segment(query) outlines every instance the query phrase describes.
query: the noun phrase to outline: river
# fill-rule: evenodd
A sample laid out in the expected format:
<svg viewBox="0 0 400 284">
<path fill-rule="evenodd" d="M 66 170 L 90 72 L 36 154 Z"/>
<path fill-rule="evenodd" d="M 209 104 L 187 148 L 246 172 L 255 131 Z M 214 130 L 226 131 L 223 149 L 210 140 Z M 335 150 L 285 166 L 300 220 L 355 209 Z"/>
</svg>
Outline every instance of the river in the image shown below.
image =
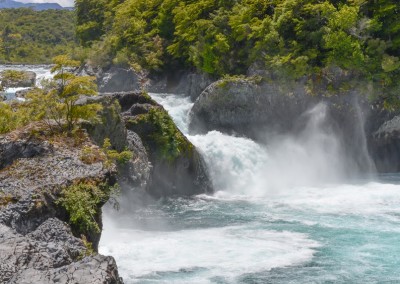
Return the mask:
<svg viewBox="0 0 400 284">
<path fill-rule="evenodd" d="M 187 199 L 167 199 L 134 209 L 129 216 L 121 216 L 117 220 L 114 214 L 105 214 L 104 229 L 100 245 L 100 253 L 115 256 L 121 275 L 127 283 L 400 283 L 400 175 L 367 176 L 352 178 L 345 165 L 340 142 L 333 134 L 322 130 L 319 123 L 325 119 L 324 105 L 310 111 L 309 123 L 299 135 L 280 137 L 271 145 L 263 146 L 245 138 L 226 135 L 217 131 L 212 131 L 204 135 L 188 136 L 188 113 L 193 105 L 188 98 L 176 95 L 150 94 L 154 99 L 165 107 L 178 126 L 204 155 L 217 192 L 213 196 L 202 195 Z"/>
<path fill-rule="evenodd" d="M 7 70 L 12 70 L 31 71 L 36 73 L 36 86 L 40 87 L 41 85 L 42 80 L 47 80 L 52 78 L 53 77 L 51 73 L 51 66 L 49 65 L 0 65 L 0 71 Z M 18 88 L 6 88 L 4 92 L 6 95 L 7 99 L 12 99 L 15 97 L 15 93 L 20 90 L 29 89 L 24 87 L 20 87 Z"/>
<path fill-rule="evenodd" d="M 100 253 L 114 256 L 125 283 L 318 283 L 400 283 L 400 174 L 358 176 L 354 178 L 341 148 L 341 144 L 334 134 L 323 129 L 322 123 L 326 119 L 324 105 L 319 105 L 308 113 L 309 121 L 304 130 L 295 136 L 279 136 L 265 147 L 245 138 L 232 136 L 215 131 L 202 135 L 188 135 L 188 113 L 193 105 L 188 98 L 179 95 L 151 94 L 154 99 L 165 107 L 178 126 L 204 155 L 216 190 L 215 195 L 201 195 L 191 198 L 169 199 L 157 201 L 141 206 L 133 205 L 129 215 L 121 215 L 106 209 L 104 216 L 104 229 L 100 244 Z M 51 77 L 48 67 L 0 66 L 0 69 L 32 70 L 38 74 L 38 80 Z M 16 90 L 7 90 L 12 94 Z"/>
</svg>

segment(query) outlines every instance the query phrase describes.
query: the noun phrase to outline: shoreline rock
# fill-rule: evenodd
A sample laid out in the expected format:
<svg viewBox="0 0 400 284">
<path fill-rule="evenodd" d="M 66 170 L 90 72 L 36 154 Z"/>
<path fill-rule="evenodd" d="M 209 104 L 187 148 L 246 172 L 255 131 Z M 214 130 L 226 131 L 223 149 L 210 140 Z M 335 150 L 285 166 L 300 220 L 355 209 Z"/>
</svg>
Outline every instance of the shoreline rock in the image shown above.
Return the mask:
<svg viewBox="0 0 400 284">
<path fill-rule="evenodd" d="M 0 136 L 0 246 L 4 249 L 0 250 L 0 283 L 67 283 L 71 281 L 75 283 L 123 283 L 118 274 L 117 267 L 113 258 L 92 254 L 81 238 L 81 234 L 85 235 L 85 239 L 93 244 L 93 249 L 97 250 L 100 237 L 100 232 L 90 229 L 83 230 L 66 224 L 69 220 L 69 214 L 58 202 L 64 188 L 77 182 L 101 183 L 105 182 L 111 185 L 115 182 L 115 173 L 112 168 L 108 169 L 104 168 L 101 161 L 90 164 L 82 162 L 83 147 L 96 147 L 87 137 L 77 146 L 72 138 L 56 136 L 51 139 L 48 133 L 41 132 L 43 128 L 38 125 L 30 125 L 25 128 Z M 101 229 L 101 208 L 103 204 L 99 204 L 94 218 Z M 36 136 L 31 135 L 35 132 Z"/>
</svg>

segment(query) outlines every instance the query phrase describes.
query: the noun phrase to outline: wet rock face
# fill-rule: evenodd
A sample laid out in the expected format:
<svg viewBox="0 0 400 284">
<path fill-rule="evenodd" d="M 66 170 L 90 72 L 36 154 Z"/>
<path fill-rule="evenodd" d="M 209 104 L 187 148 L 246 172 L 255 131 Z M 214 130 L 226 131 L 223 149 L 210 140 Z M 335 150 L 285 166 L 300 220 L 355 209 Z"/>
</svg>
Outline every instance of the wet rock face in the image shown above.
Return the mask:
<svg viewBox="0 0 400 284">
<path fill-rule="evenodd" d="M 70 220 L 67 213 L 57 202 L 63 188 L 77 181 L 112 182 L 114 173 L 110 170 L 104 168 L 101 162 L 95 162 L 91 164 L 83 163 L 81 159 L 83 145 L 92 145 L 90 140 L 85 140 L 81 146 L 75 146 L 73 142 L 56 138 L 52 143 L 39 137 L 31 137 L 28 130 L 14 132 L 0 138 L 1 159 L 2 165 L 0 169 L 0 283 L 122 283 L 118 276 L 117 266 L 112 258 L 98 255 L 93 255 L 85 257 L 87 250 L 79 234 L 75 233 L 65 222 Z M 93 243 L 93 248 L 97 250 L 100 234 L 94 230 L 85 232 L 87 240 Z M 94 216 L 101 227 L 100 216 Z"/>
<path fill-rule="evenodd" d="M 378 170 L 381 172 L 387 172 L 391 173 L 400 171 L 400 116 L 396 116 L 382 124 L 378 130 L 372 136 L 370 148 Z"/>
</svg>

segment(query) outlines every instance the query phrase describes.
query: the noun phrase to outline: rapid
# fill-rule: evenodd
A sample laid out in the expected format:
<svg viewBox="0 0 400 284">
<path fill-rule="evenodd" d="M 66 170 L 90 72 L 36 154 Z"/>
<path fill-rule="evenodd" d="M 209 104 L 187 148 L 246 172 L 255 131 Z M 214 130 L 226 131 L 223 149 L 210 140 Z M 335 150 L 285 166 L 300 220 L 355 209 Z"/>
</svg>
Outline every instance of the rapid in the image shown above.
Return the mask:
<svg viewBox="0 0 400 284">
<path fill-rule="evenodd" d="M 202 195 L 187 199 L 167 199 L 136 207 L 129 215 L 116 218 L 106 210 L 104 218 L 104 229 L 100 245 L 100 253 L 114 256 L 125 283 L 383 283 L 396 283 L 400 282 L 400 185 L 400 175 L 376 175 L 372 173 L 356 176 L 355 165 L 345 154 L 341 142 L 325 124 L 327 108 L 321 104 L 305 113 L 307 123 L 298 134 L 276 136 L 265 146 L 248 139 L 215 131 L 202 135 L 188 135 L 188 114 L 193 104 L 190 99 L 179 95 L 165 94 L 149 94 L 167 110 L 181 130 L 202 153 L 208 166 L 216 193 L 210 196 Z"/>
</svg>

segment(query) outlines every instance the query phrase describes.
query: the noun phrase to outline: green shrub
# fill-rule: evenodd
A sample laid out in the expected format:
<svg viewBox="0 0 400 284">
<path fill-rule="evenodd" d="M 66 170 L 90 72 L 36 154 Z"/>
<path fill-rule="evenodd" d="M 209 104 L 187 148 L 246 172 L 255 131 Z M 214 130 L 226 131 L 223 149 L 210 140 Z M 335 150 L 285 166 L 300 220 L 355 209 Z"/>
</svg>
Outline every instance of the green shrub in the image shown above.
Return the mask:
<svg viewBox="0 0 400 284">
<path fill-rule="evenodd" d="M 93 181 L 88 181 L 84 182 L 81 182 L 67 187 L 62 190 L 62 197 L 56 203 L 65 208 L 69 215 L 70 223 L 78 228 L 80 232 L 86 232 L 93 231 L 100 232 L 100 228 L 96 221 L 96 216 L 98 215 L 101 205 L 108 201 L 109 197 L 116 192 L 117 188 L 115 187 L 111 187 L 104 183 L 97 183 Z"/>
</svg>

